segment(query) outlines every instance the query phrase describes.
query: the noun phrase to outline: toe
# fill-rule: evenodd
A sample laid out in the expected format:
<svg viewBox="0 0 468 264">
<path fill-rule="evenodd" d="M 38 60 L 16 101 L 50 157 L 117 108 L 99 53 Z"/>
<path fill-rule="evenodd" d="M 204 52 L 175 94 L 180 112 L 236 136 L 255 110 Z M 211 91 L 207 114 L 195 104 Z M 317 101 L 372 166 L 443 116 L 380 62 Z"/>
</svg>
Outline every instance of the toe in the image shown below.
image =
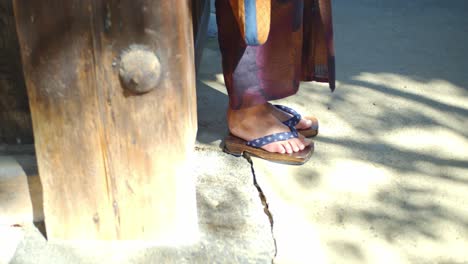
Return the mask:
<svg viewBox="0 0 468 264">
<path fill-rule="evenodd" d="M 277 151 L 276 152 L 283 154 L 285 154 L 287 151 L 283 145 L 279 143 L 277 143 L 276 145 L 275 143 Z"/>
<path fill-rule="evenodd" d="M 296 126 L 297 129 L 309 129 L 312 125 L 312 121 L 308 119 L 301 119 L 297 125 Z"/>
<path fill-rule="evenodd" d="M 305 147 L 306 147 L 312 144 L 313 141 L 309 139 L 304 137 L 305 136 L 300 135 L 299 136 L 298 140 L 300 140 L 304 146 Z"/>
<path fill-rule="evenodd" d="M 289 154 L 293 153 L 293 151 L 291 145 L 290 146 L 289 142 L 285 141 L 287 142 L 283 142 L 282 144 L 286 151 L 286 153 L 290 153 Z"/>
<path fill-rule="evenodd" d="M 282 154 L 286 153 L 286 151 L 282 144 L 278 143 L 273 143 L 266 145 L 262 148 L 269 152 L 277 153 L 281 153 Z"/>
<path fill-rule="evenodd" d="M 311 122 L 310 128 L 316 130 L 318 130 L 319 126 L 319 124 L 318 119 L 313 117 L 309 117 L 309 118 Z"/>
<path fill-rule="evenodd" d="M 298 145 L 296 140 L 294 139 L 293 139 L 289 141 L 290 146 L 291 144 L 292 149 L 294 152 L 298 152 L 300 149 Z"/>
<path fill-rule="evenodd" d="M 312 144 L 314 142 L 312 140 L 305 138 L 304 137 L 304 141 L 303 141 L 305 146 L 308 146 Z"/>
<path fill-rule="evenodd" d="M 308 117 L 300 120 L 300 121 L 296 126 L 297 129 L 312 129 L 317 130 L 318 128 L 318 122 L 317 118 L 313 117 Z"/>
<path fill-rule="evenodd" d="M 294 139 L 295 142 L 299 149 L 299 150 L 303 150 L 305 147 L 305 146 L 302 142 L 301 140 L 296 138 L 297 139 Z"/>
</svg>

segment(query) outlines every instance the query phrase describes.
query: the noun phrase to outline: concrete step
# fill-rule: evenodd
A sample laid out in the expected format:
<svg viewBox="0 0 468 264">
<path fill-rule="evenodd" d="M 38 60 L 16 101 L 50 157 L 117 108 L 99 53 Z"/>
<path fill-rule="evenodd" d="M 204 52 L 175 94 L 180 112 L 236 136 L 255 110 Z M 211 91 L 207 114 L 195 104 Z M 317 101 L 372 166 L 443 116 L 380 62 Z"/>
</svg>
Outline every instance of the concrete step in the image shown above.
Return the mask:
<svg viewBox="0 0 468 264">
<path fill-rule="evenodd" d="M 0 226 L 10 225 L 21 225 L 27 223 L 31 223 L 33 220 L 33 209 L 28 184 L 28 180 L 26 174 L 16 159 L 10 156 L 0 156 Z"/>
<path fill-rule="evenodd" d="M 24 236 L 24 232 L 22 226 L 31 224 L 33 220 L 33 208 L 30 195 L 27 176 L 23 169 L 16 159 L 10 156 L 0 156 L 0 242 L 0 263 L 9 263 Z"/>
</svg>

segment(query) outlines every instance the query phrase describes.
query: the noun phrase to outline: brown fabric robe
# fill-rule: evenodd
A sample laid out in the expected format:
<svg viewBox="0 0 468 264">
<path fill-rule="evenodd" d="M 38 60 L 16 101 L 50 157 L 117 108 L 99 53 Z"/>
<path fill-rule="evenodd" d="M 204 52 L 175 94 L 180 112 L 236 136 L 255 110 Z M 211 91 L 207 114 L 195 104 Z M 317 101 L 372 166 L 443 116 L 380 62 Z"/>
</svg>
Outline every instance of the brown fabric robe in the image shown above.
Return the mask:
<svg viewBox="0 0 468 264">
<path fill-rule="evenodd" d="M 271 25 L 268 39 L 265 44 L 258 46 L 246 46 L 228 0 L 216 0 L 216 6 L 218 29 L 218 37 L 223 63 L 223 72 L 231 108 L 238 109 L 252 106 L 292 95 L 297 92 L 300 81 L 309 81 L 328 82 L 331 90 L 335 90 L 335 63 L 333 39 L 332 12 L 330 0 L 272 0 Z"/>
</svg>

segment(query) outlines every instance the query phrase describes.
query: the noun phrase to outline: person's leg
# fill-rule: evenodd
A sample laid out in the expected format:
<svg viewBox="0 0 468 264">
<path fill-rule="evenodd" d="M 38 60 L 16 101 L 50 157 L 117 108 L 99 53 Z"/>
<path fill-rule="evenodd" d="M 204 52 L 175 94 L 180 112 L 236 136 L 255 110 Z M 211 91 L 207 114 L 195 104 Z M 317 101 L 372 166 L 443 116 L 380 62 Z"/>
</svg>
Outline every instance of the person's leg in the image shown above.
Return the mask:
<svg viewBox="0 0 468 264">
<path fill-rule="evenodd" d="M 230 132 L 234 135 L 248 141 L 263 137 L 265 136 L 283 132 L 289 132 L 290 128 L 285 125 L 273 115 L 268 106 L 268 104 L 261 104 L 246 108 L 243 108 L 236 110 L 229 108 L 227 116 L 228 124 Z M 299 134 L 299 138 L 294 138 L 287 140 L 271 143 L 264 146 L 262 148 L 270 152 L 287 153 L 298 152 L 312 143 Z"/>
<path fill-rule="evenodd" d="M 272 108 L 268 101 L 283 98 L 295 94 L 299 85 L 301 61 L 302 39 L 302 16 L 296 12 L 302 8 L 298 5 L 301 1 L 296 0 L 290 1 L 272 1 L 272 14 L 271 29 L 268 42 L 261 46 L 246 46 L 242 39 L 228 0 L 217 0 L 216 5 L 218 24 L 219 43 L 222 55 L 224 77 L 229 97 L 228 124 L 231 133 L 245 140 L 250 140 L 274 133 L 285 132 L 291 130 L 281 122 L 288 118 L 288 115 Z M 261 148 L 271 152 L 287 153 L 298 152 L 311 143 L 302 137 L 269 144 Z M 298 126 L 309 126 L 304 119 Z"/>
<path fill-rule="evenodd" d="M 259 46 L 246 46 L 241 35 L 230 5 L 229 0 L 216 0 L 216 6 L 219 44 L 222 56 L 223 71 L 231 108 L 236 109 L 244 108 L 291 96 L 297 92 L 301 76 L 302 50 L 302 15 L 296 10 L 303 10 L 299 4 L 303 0 L 272 0 L 272 7 L 271 28 L 267 42 Z"/>
</svg>

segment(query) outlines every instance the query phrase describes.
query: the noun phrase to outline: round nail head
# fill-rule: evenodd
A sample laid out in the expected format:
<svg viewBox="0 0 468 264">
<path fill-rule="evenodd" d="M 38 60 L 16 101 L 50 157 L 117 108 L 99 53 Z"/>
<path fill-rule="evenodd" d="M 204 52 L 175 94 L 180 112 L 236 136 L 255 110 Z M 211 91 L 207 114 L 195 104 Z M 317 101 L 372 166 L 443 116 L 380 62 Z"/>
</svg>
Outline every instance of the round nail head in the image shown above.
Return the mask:
<svg viewBox="0 0 468 264">
<path fill-rule="evenodd" d="M 159 83 L 161 74 L 161 66 L 158 58 L 155 53 L 145 46 L 139 45 L 132 45 L 130 48 L 122 52 L 121 56 L 119 74 L 122 83 L 125 89 L 137 94 L 140 94 L 149 92 L 157 87 Z"/>
</svg>

